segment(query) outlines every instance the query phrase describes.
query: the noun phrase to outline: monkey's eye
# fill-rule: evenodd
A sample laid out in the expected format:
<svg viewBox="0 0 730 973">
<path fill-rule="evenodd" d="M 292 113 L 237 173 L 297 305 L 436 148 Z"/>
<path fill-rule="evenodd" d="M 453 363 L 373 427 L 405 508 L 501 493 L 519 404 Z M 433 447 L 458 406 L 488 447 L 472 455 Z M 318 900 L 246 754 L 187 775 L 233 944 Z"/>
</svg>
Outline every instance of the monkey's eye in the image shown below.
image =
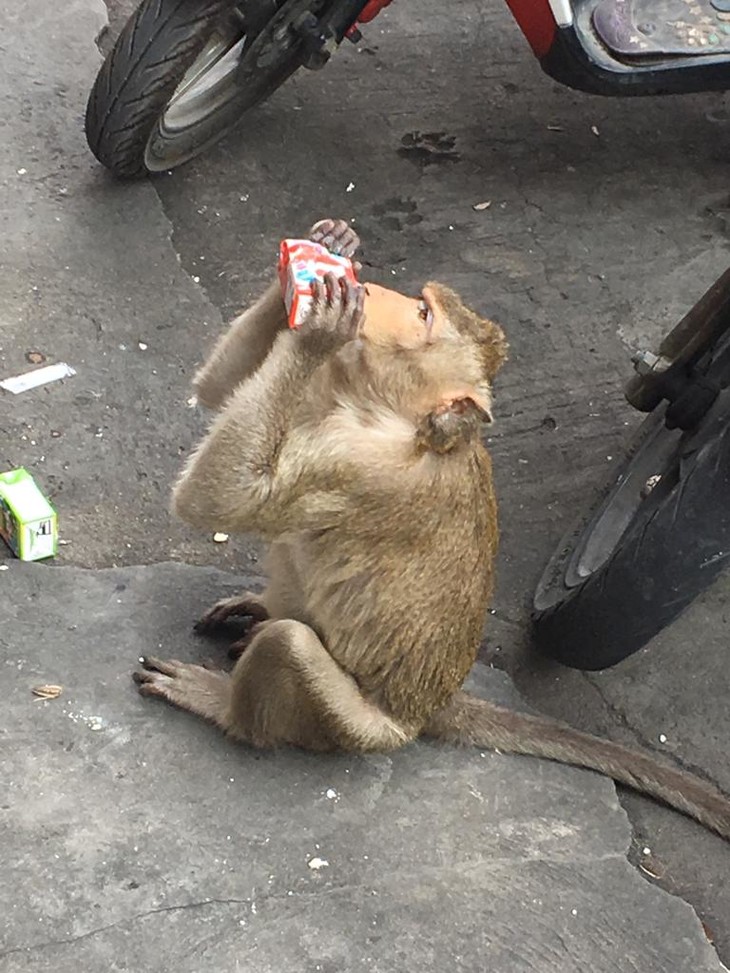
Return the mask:
<svg viewBox="0 0 730 973">
<path fill-rule="evenodd" d="M 433 325 L 433 314 L 425 300 L 420 300 L 418 305 L 419 313 L 419 318 L 426 323 L 429 328 Z"/>
</svg>

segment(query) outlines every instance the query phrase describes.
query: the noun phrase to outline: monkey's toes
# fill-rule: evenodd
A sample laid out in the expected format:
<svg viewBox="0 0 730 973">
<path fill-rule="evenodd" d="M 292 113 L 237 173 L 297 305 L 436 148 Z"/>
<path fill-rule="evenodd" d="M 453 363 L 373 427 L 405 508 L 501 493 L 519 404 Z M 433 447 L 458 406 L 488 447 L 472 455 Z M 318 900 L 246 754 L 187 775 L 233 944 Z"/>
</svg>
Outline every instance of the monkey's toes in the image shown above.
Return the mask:
<svg viewBox="0 0 730 973">
<path fill-rule="evenodd" d="M 133 678 L 138 682 L 144 681 L 143 677 L 149 676 L 152 673 L 158 673 L 169 677 L 173 677 L 186 665 L 177 659 L 162 660 L 156 657 L 149 656 L 141 657 L 141 663 L 145 670 L 133 672 Z"/>
<path fill-rule="evenodd" d="M 357 234 L 345 220 L 321 220 L 313 226 L 309 236 L 313 242 L 320 243 L 333 253 L 350 258 L 356 253 L 360 245 L 360 240 Z"/>
<path fill-rule="evenodd" d="M 193 632 L 200 635 L 209 633 L 222 625 L 229 616 L 227 613 L 219 612 L 214 608 L 193 623 Z"/>
<path fill-rule="evenodd" d="M 266 621 L 263 621 L 254 623 L 246 634 L 229 645 L 228 653 L 228 657 L 233 660 L 237 660 L 249 647 L 256 636 L 266 625 Z"/>
<path fill-rule="evenodd" d="M 227 654 L 228 658 L 232 660 L 237 661 L 249 646 L 251 641 L 249 637 L 244 637 L 232 643 L 229 647 Z"/>
<path fill-rule="evenodd" d="M 137 670 L 132 673 L 132 677 L 142 695 L 151 695 L 166 698 L 170 687 L 174 680 L 174 671 L 170 664 L 163 663 L 159 660 L 146 657 L 142 659 L 142 665 L 146 667 L 141 670 Z"/>
</svg>

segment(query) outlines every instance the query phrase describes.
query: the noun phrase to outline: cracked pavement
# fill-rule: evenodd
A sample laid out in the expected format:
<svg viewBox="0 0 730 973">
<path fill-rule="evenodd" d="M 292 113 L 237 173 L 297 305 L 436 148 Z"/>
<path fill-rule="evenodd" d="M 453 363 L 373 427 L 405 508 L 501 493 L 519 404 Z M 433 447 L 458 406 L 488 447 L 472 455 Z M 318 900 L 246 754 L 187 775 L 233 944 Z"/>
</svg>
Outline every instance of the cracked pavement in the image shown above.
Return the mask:
<svg viewBox="0 0 730 973">
<path fill-rule="evenodd" d="M 449 6 L 398 0 L 367 29 L 362 53 L 348 49 L 322 73 L 295 79 L 217 148 L 181 171 L 143 184 L 115 184 L 97 166 L 83 143 L 82 112 L 99 60 L 94 41 L 107 16 L 100 1 L 78 0 L 54 7 L 31 0 L 20 11 L 0 1 L 3 40 L 0 264 L 0 370 L 4 376 L 26 370 L 32 349 L 78 368 L 73 379 L 0 401 L 0 469 L 26 464 L 55 499 L 66 543 L 54 565 L 24 566 L 0 552 L 5 613 L 0 642 L 7 699 L 2 748 L 0 968 L 10 970 L 334 970 L 651 971 L 717 971 L 730 962 L 730 848 L 689 821 L 591 775 L 537 762 L 421 745 L 394 756 L 359 760 L 248 752 L 191 719 L 136 697 L 128 678 L 139 654 L 151 648 L 193 659 L 202 651 L 188 630 L 197 611 L 257 570 L 259 545 L 245 537 L 220 545 L 172 520 L 166 507 L 169 485 L 205 421 L 189 404 L 191 371 L 226 319 L 259 288 L 270 271 L 277 240 L 326 213 L 356 218 L 371 279 L 411 288 L 431 276 L 445 280 L 506 326 L 513 355 L 499 382 L 492 448 L 501 500 L 502 536 L 498 589 L 486 633 L 483 660 L 510 675 L 530 704 L 589 730 L 666 751 L 730 789 L 726 579 L 640 654 L 608 672 L 588 675 L 553 668 L 530 654 L 528 601 L 542 565 L 576 510 L 589 503 L 636 421 L 620 395 L 630 348 L 659 337 L 727 265 L 728 99 L 717 95 L 630 101 L 599 100 L 558 88 L 541 74 L 505 8 L 462 0 Z M 482 691 L 519 704 L 504 673 L 480 671 Z M 46 681 L 64 685 L 60 700 L 35 702 L 29 689 Z M 132 4 L 112 4 L 107 42 Z"/>
</svg>

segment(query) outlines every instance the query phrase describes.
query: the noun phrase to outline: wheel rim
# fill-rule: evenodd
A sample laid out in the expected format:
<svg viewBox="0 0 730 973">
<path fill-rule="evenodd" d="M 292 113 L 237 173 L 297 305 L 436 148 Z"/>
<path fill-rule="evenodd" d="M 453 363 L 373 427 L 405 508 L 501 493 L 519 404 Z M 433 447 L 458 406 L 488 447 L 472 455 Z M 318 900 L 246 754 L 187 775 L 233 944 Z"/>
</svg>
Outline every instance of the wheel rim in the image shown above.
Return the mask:
<svg viewBox="0 0 730 973">
<path fill-rule="evenodd" d="M 230 92 L 232 76 L 236 69 L 246 38 L 239 32 L 227 36 L 217 29 L 201 53 L 188 70 L 169 103 L 160 121 L 163 131 L 171 135 L 185 130 L 198 123 L 218 107 Z"/>
<path fill-rule="evenodd" d="M 560 588 L 574 589 L 579 587 L 602 567 L 611 556 L 626 530 L 633 525 L 644 526 L 682 478 L 685 463 L 692 460 L 696 432 L 701 442 L 702 429 L 709 429 L 715 421 L 713 406 L 693 432 L 683 432 L 678 429 L 669 430 L 664 423 L 667 402 L 655 409 L 645 422 L 651 425 L 634 454 L 626 461 L 613 486 L 576 539 L 575 533 L 566 538 L 549 562 L 535 592 L 534 607 L 539 612 L 550 608 L 565 597 Z M 730 387 L 730 334 L 725 334 L 707 352 L 698 366 L 703 373 L 715 377 L 723 389 Z"/>
<path fill-rule="evenodd" d="M 229 23 L 217 27 L 200 53 L 183 77 L 148 140 L 145 152 L 145 166 L 152 172 L 166 170 L 174 153 L 175 138 L 193 128 L 216 111 L 237 94 L 235 75 L 246 39 L 246 35 L 238 24 Z M 161 145 L 167 145 L 172 151 L 168 154 L 159 150 Z"/>
<path fill-rule="evenodd" d="M 639 514 L 647 520 L 655 508 L 658 500 L 674 481 L 682 435 L 681 430 L 666 430 L 662 408 L 657 425 L 638 450 L 598 511 L 591 526 L 584 534 L 566 568 L 565 583 L 567 587 L 575 587 L 601 567 L 608 559 L 628 527 Z"/>
</svg>

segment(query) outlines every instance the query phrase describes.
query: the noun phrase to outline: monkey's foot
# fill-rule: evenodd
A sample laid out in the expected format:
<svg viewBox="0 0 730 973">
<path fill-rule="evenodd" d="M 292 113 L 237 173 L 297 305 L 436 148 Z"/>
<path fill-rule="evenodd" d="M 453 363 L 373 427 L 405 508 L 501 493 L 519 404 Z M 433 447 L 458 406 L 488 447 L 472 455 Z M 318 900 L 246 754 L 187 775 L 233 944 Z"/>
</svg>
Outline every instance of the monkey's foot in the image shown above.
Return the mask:
<svg viewBox="0 0 730 973">
<path fill-rule="evenodd" d="M 142 662 L 143 669 L 133 672 L 133 680 L 137 683 L 140 694 L 147 696 L 155 696 L 165 700 L 175 706 L 193 713 L 222 727 L 230 696 L 230 679 L 226 673 L 174 660 L 161 660 L 154 657 L 143 657 Z"/>
<path fill-rule="evenodd" d="M 261 621 L 253 624 L 245 634 L 230 645 L 227 654 L 230 659 L 237 660 L 251 644 L 253 640 L 266 625 L 268 621 Z"/>
<path fill-rule="evenodd" d="M 310 231 L 310 238 L 313 242 L 320 243 L 333 253 L 349 258 L 352 258 L 360 246 L 360 240 L 357 234 L 345 220 L 324 219 L 316 223 Z"/>
<path fill-rule="evenodd" d="M 241 595 L 220 600 L 194 624 L 195 633 L 202 634 L 212 631 L 225 623 L 231 617 L 248 617 L 250 624 L 267 620 L 269 616 L 262 599 L 251 592 L 245 592 Z"/>
</svg>

